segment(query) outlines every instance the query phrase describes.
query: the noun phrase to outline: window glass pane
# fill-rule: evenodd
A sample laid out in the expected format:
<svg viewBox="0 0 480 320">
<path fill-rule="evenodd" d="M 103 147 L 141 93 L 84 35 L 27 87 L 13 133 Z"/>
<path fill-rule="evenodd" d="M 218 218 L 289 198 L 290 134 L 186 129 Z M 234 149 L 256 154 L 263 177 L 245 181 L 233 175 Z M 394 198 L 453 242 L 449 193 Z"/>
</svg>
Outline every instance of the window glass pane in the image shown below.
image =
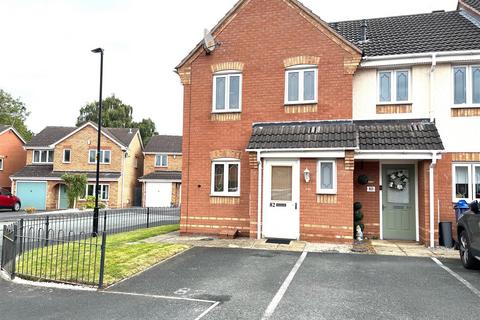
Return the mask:
<svg viewBox="0 0 480 320">
<path fill-rule="evenodd" d="M 3 170 L 3 159 L 0 159 L 0 170 Z"/>
<path fill-rule="evenodd" d="M 237 192 L 238 190 L 238 182 L 239 168 L 238 164 L 229 164 L 228 179 L 228 192 Z"/>
<path fill-rule="evenodd" d="M 70 153 L 71 151 L 67 149 L 65 150 L 64 151 L 64 162 L 70 162 Z"/>
<path fill-rule="evenodd" d="M 308 100 L 310 101 L 315 99 L 315 72 L 313 71 L 305 71 L 304 74 L 304 100 Z"/>
<path fill-rule="evenodd" d="M 454 68 L 454 103 L 457 104 L 462 104 L 466 103 L 466 68 L 464 67 L 456 67 L 458 68 Z"/>
<path fill-rule="evenodd" d="M 397 93 L 397 101 L 407 101 L 408 99 L 408 71 L 399 71 L 396 73 L 397 81 L 396 85 Z"/>
<path fill-rule="evenodd" d="M 216 84 L 216 107 L 215 105 L 216 110 L 224 110 L 225 108 L 225 102 L 226 82 L 226 78 L 224 77 L 217 77 L 215 78 Z"/>
<path fill-rule="evenodd" d="M 41 162 L 43 163 L 47 162 L 47 151 L 41 151 L 41 155 L 40 159 L 41 157 Z"/>
<path fill-rule="evenodd" d="M 320 184 L 321 182 L 320 188 L 324 190 L 327 189 L 333 189 L 333 163 L 331 162 L 322 162 L 320 166 L 321 178 Z"/>
<path fill-rule="evenodd" d="M 89 162 L 91 163 L 95 163 L 96 161 L 96 151 L 94 150 L 90 150 L 89 153 Z"/>
<path fill-rule="evenodd" d="M 53 162 L 53 160 L 54 152 L 52 151 L 48 151 L 48 162 Z"/>
<path fill-rule="evenodd" d="M 475 169 L 475 175 L 474 173 L 475 179 L 475 183 L 474 181 L 475 187 L 475 197 L 476 199 L 480 199 L 480 166 L 476 166 Z"/>
<path fill-rule="evenodd" d="M 288 75 L 288 101 L 298 101 L 299 99 L 299 72 L 289 72 Z"/>
<path fill-rule="evenodd" d="M 101 189 L 102 190 L 101 195 L 101 199 L 106 200 L 110 199 L 109 198 L 109 185 L 103 185 Z"/>
<path fill-rule="evenodd" d="M 224 165 L 222 164 L 215 164 L 214 167 L 214 192 L 223 192 L 224 190 Z"/>
<path fill-rule="evenodd" d="M 229 109 L 239 109 L 240 101 L 240 94 L 239 96 L 240 88 L 240 76 L 236 75 L 230 77 L 229 98 Z"/>
<path fill-rule="evenodd" d="M 168 164 L 168 156 L 166 155 L 162 155 L 162 166 L 166 167 Z"/>
<path fill-rule="evenodd" d="M 480 103 L 480 67 L 473 67 L 472 70 L 472 87 L 473 85 L 472 92 L 473 96 L 472 99 L 473 103 Z"/>
<path fill-rule="evenodd" d="M 272 166 L 271 189 L 271 201 L 292 201 L 292 166 Z"/>
<path fill-rule="evenodd" d="M 93 185 L 88 185 L 87 188 L 87 196 L 95 196 L 95 191 L 94 193 L 95 186 Z"/>
<path fill-rule="evenodd" d="M 456 185 L 455 183 L 456 197 L 459 198 L 469 198 L 468 173 L 468 167 L 462 167 L 458 166 L 456 167 L 455 168 L 455 179 Z"/>
<path fill-rule="evenodd" d="M 111 151 L 109 150 L 103 151 L 104 154 L 103 155 L 103 163 L 110 163 L 111 157 Z"/>
<path fill-rule="evenodd" d="M 34 162 L 38 163 L 39 161 L 40 163 L 40 152 L 38 151 L 34 151 Z"/>
<path fill-rule="evenodd" d="M 161 157 L 160 155 L 156 155 L 155 158 L 155 166 L 159 167 L 160 165 L 161 167 Z"/>
<path fill-rule="evenodd" d="M 391 73 L 389 72 L 380 72 L 380 101 L 383 102 L 390 102 L 391 100 Z"/>
</svg>

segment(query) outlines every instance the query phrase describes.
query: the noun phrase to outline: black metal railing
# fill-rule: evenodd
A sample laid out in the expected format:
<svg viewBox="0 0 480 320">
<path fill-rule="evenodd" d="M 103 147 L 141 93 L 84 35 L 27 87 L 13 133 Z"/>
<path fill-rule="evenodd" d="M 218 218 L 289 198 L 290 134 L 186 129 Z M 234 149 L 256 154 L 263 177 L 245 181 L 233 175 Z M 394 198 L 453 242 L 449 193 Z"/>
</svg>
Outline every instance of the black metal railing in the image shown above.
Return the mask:
<svg viewBox="0 0 480 320">
<path fill-rule="evenodd" d="M 101 210 L 99 222 L 99 234 L 93 233 L 93 212 L 48 215 L 22 219 L 11 225 L 4 227 L 1 267 L 13 278 L 17 276 L 28 279 L 101 286 L 103 286 L 105 255 L 107 235 L 164 225 L 178 224 L 180 220 L 180 208 L 130 208 L 124 209 Z"/>
</svg>

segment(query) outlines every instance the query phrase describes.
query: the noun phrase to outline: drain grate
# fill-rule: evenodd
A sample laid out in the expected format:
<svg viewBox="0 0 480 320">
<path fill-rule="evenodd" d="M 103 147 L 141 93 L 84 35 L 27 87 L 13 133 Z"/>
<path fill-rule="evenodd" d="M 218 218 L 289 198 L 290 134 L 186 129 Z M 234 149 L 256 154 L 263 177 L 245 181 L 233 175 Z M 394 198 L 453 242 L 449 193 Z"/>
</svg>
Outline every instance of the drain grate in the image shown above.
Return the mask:
<svg viewBox="0 0 480 320">
<path fill-rule="evenodd" d="M 289 245 L 291 241 L 292 240 L 286 239 L 269 239 L 265 242 L 267 243 L 274 244 L 280 244 Z"/>
</svg>

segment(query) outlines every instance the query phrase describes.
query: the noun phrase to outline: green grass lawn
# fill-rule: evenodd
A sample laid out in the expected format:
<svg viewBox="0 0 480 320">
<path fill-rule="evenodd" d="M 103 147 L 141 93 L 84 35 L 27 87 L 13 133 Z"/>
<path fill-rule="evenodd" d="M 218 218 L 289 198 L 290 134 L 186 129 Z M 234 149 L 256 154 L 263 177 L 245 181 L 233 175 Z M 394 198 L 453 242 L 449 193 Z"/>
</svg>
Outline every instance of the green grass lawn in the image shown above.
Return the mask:
<svg viewBox="0 0 480 320">
<path fill-rule="evenodd" d="M 29 250 L 28 245 L 17 262 L 17 274 L 22 277 L 39 280 L 51 280 L 65 282 L 81 283 L 93 285 L 98 284 L 100 261 L 100 251 L 101 237 L 97 238 L 90 238 L 80 241 L 74 241 L 62 243 L 51 242 L 48 246 Z M 156 243 L 146 243 L 141 241 L 148 238 L 178 230 L 180 225 L 168 225 L 107 236 L 104 281 L 104 286 L 107 286 L 133 275 L 163 260 L 187 249 L 187 245 Z"/>
</svg>

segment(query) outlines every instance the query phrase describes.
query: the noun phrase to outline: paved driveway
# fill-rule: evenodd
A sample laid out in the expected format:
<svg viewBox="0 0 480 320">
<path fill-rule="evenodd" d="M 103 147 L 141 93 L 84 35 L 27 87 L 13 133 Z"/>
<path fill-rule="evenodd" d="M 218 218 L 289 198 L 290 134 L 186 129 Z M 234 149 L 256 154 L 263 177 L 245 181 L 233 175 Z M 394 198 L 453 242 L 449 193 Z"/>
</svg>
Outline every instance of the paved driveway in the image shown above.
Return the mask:
<svg viewBox="0 0 480 320">
<path fill-rule="evenodd" d="M 9 284 L 0 296 L 0 313 L 7 319 L 52 319 L 56 318 L 91 319 L 200 319 L 478 319 L 480 310 L 480 272 L 465 271 L 458 260 L 441 260 L 446 270 L 431 259 L 368 255 L 300 253 L 235 249 L 194 248 L 139 275 L 112 287 L 101 293 L 67 291 L 55 289 L 33 288 Z M 464 284 L 452 275 L 460 276 Z"/>
</svg>

